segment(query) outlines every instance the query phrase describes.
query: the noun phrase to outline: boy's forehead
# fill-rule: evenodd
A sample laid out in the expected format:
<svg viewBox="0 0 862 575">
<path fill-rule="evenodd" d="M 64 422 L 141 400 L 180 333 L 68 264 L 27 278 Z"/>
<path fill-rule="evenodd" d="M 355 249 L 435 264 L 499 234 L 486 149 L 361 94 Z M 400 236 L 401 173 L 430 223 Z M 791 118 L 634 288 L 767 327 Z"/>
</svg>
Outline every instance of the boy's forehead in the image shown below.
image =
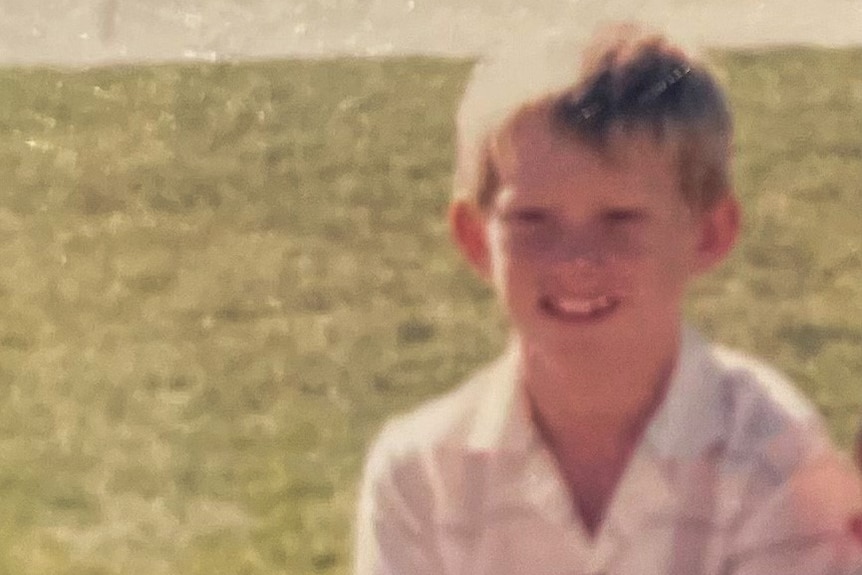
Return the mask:
<svg viewBox="0 0 862 575">
<path fill-rule="evenodd" d="M 495 140 L 495 160 L 502 178 L 543 174 L 548 175 L 566 175 L 585 163 L 596 164 L 611 170 L 623 170 L 648 164 L 654 169 L 659 165 L 668 167 L 675 166 L 676 151 L 670 142 L 660 141 L 647 129 L 634 129 L 614 128 L 602 145 L 589 143 L 586 139 L 561 129 L 553 124 L 550 107 L 545 104 L 526 107 L 513 116 L 499 131 Z"/>
</svg>

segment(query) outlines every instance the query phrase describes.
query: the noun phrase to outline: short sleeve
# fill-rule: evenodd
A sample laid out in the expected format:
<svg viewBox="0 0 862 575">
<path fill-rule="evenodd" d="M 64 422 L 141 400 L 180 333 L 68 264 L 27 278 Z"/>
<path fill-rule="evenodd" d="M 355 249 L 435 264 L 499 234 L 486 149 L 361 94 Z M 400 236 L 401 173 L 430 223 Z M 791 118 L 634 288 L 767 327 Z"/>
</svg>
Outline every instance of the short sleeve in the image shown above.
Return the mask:
<svg viewBox="0 0 862 575">
<path fill-rule="evenodd" d="M 730 575 L 784 575 L 788 573 L 803 573 L 807 575 L 862 575 L 862 544 L 854 538 L 848 527 L 862 504 L 862 493 L 858 477 L 850 465 L 834 452 L 828 451 L 802 465 L 778 487 L 761 500 L 753 502 L 731 538 L 728 568 L 724 571 Z"/>
</svg>

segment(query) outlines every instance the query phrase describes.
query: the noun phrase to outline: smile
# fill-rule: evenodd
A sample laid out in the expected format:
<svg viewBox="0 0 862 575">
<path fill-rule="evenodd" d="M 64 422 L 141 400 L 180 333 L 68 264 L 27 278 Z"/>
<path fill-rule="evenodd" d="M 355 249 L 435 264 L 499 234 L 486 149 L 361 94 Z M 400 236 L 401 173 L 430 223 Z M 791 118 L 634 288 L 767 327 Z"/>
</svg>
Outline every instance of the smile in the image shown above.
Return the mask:
<svg viewBox="0 0 862 575">
<path fill-rule="evenodd" d="M 619 306 L 620 300 L 616 297 L 609 295 L 603 295 L 588 298 L 576 297 L 543 297 L 540 301 L 540 308 L 545 312 L 561 320 L 573 322 L 595 321 L 607 317 Z"/>
</svg>

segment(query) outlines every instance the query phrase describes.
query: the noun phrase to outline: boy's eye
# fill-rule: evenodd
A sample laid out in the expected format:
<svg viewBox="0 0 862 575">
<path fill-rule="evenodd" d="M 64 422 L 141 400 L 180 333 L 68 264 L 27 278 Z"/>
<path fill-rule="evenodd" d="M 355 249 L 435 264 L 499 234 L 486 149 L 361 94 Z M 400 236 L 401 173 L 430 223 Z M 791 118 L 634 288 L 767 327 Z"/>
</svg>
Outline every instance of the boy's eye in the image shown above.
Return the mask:
<svg viewBox="0 0 862 575">
<path fill-rule="evenodd" d="M 548 214 L 544 210 L 538 209 L 527 208 L 523 209 L 514 210 L 507 215 L 506 219 L 513 223 L 528 224 L 537 224 L 544 223 L 548 218 Z"/>
<path fill-rule="evenodd" d="M 645 218 L 645 213 L 637 209 L 623 208 L 608 209 L 604 214 L 603 219 L 607 222 L 612 224 L 619 223 L 632 223 L 640 221 Z"/>
</svg>

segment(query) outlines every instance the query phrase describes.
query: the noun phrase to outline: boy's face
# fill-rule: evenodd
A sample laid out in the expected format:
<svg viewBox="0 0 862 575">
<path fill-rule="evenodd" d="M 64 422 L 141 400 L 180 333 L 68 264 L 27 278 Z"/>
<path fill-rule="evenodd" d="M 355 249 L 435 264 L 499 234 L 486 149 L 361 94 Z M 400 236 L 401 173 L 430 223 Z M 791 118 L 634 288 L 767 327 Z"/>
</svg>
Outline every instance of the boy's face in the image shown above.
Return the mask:
<svg viewBox="0 0 862 575">
<path fill-rule="evenodd" d="M 583 143 L 552 133 L 541 113 L 531 111 L 519 119 L 498 143 L 496 158 L 501 188 L 485 214 L 467 210 L 460 216 L 453 209 L 456 238 L 476 269 L 494 285 L 514 327 L 525 342 L 541 345 L 542 349 L 574 353 L 620 346 L 639 346 L 675 337 L 681 318 L 682 299 L 688 280 L 723 257 L 736 237 L 736 205 L 731 197 L 704 214 L 695 214 L 685 202 L 679 189 L 679 170 L 668 146 L 660 146 L 643 134 L 621 134 L 610 139 L 610 154 L 601 154 Z"/>
</svg>

